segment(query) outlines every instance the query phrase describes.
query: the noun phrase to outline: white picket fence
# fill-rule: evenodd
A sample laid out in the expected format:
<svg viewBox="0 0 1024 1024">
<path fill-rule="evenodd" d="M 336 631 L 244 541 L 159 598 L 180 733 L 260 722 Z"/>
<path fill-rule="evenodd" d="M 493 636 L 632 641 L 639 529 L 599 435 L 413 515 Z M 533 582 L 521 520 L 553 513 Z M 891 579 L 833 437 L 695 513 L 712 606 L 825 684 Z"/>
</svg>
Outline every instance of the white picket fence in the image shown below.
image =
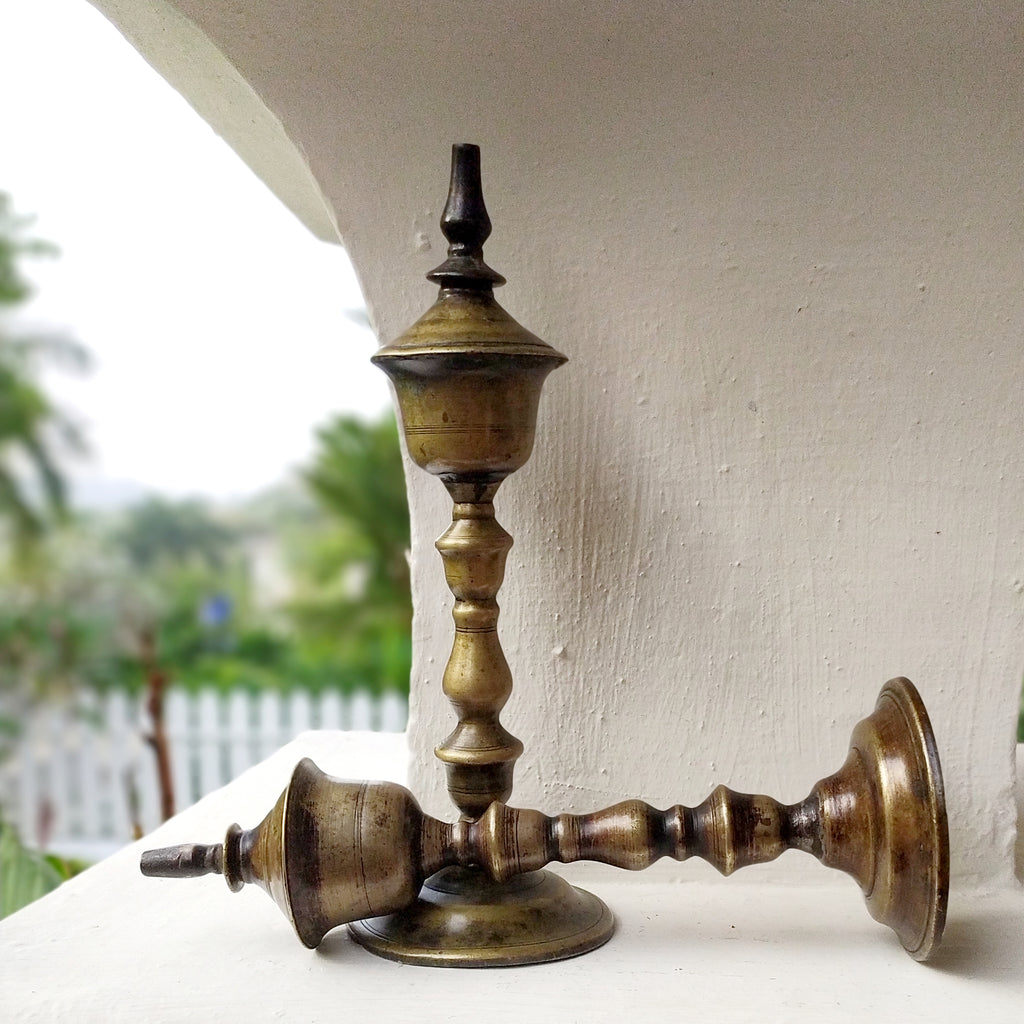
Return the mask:
<svg viewBox="0 0 1024 1024">
<path fill-rule="evenodd" d="M 154 753 L 143 738 L 151 730 L 143 699 L 116 692 L 82 697 L 73 705 L 42 705 L 27 713 L 12 754 L 0 763 L 0 809 L 28 844 L 91 860 L 105 856 L 131 840 L 135 822 L 147 831 L 160 822 Z M 176 809 L 181 810 L 261 760 L 306 729 L 403 731 L 407 716 L 406 698 L 392 694 L 378 699 L 363 692 L 348 696 L 335 693 L 312 694 L 300 691 L 285 694 L 238 691 L 223 695 L 209 690 L 194 694 L 172 689 L 166 695 L 165 724 L 170 746 Z"/>
</svg>

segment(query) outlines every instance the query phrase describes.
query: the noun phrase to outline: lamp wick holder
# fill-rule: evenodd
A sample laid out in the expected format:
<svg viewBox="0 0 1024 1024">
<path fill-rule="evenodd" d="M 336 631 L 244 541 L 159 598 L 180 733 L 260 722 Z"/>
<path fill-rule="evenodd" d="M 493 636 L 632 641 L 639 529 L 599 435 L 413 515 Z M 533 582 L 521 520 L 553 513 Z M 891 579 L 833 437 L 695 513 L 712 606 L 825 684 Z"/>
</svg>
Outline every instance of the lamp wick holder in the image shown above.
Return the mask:
<svg viewBox="0 0 1024 1024">
<path fill-rule="evenodd" d="M 440 224 L 450 247 L 445 261 L 426 276 L 440 287 L 437 300 L 415 324 L 372 358 L 394 385 L 407 452 L 416 465 L 441 479 L 453 502 L 452 524 L 436 543 L 452 595 L 455 636 L 441 685 L 456 714 L 456 726 L 435 752 L 446 768 L 448 792 L 461 817 L 451 824 L 424 815 L 408 790 L 394 784 L 339 781 L 303 759 L 274 808 L 256 829 L 230 828 L 223 844 L 182 846 L 143 853 L 143 874 L 183 877 L 222 872 L 232 890 L 252 881 L 265 889 L 288 917 L 303 943 L 315 948 L 329 929 L 348 923 L 352 938 L 376 954 L 404 962 L 441 966 L 513 965 L 555 960 L 590 951 L 610 938 L 615 919 L 602 901 L 543 868 L 552 861 L 594 860 L 636 871 L 663 857 L 703 857 L 724 873 L 773 859 L 788 849 L 802 850 L 855 878 L 874 917 L 894 930 L 911 956 L 925 960 L 941 940 L 948 896 L 949 850 L 941 771 L 928 715 L 914 685 L 900 677 L 883 686 L 874 712 L 856 726 L 844 767 L 815 786 L 805 801 L 791 805 L 718 787 L 701 805 L 659 811 L 635 799 L 589 815 L 555 815 L 509 807 L 514 766 L 524 747 L 500 722 L 500 713 L 512 691 L 512 675 L 498 639 L 498 596 L 512 539 L 495 519 L 494 498 L 504 479 L 525 464 L 532 452 L 542 384 L 567 358 L 518 324 L 494 299 L 493 288 L 505 282 L 482 258 L 491 223 L 483 200 L 478 146 L 453 146 L 451 186 Z"/>
</svg>

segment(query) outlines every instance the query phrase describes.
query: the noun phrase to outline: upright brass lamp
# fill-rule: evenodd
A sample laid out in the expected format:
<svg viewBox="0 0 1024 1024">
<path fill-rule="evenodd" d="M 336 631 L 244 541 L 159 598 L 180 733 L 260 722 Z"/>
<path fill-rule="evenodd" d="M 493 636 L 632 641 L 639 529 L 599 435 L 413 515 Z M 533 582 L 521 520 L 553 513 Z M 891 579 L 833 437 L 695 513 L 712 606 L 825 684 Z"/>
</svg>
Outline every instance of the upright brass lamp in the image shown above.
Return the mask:
<svg viewBox="0 0 1024 1024">
<path fill-rule="evenodd" d="M 178 846 L 142 854 L 144 874 L 182 877 L 222 872 L 232 890 L 252 881 L 270 893 L 306 945 L 314 948 L 329 930 L 347 922 L 354 940 L 381 956 L 410 963 L 440 966 L 517 965 L 561 959 L 587 952 L 610 939 L 615 919 L 603 902 L 542 868 L 552 861 L 594 860 L 637 871 L 664 856 L 705 858 L 725 874 L 796 848 L 854 876 L 873 917 L 892 928 L 912 957 L 925 960 L 941 940 L 948 893 L 948 836 L 939 759 L 926 710 L 914 685 L 901 677 L 884 684 L 873 713 L 855 727 L 847 760 L 838 772 L 816 784 L 805 801 L 791 805 L 718 787 L 703 804 L 660 811 L 633 799 L 589 815 L 548 815 L 509 807 L 513 768 L 524 747 L 498 719 L 512 689 L 511 674 L 498 640 L 496 600 L 512 538 L 495 520 L 493 500 L 503 480 L 526 463 L 532 451 L 540 392 L 546 376 L 566 358 L 518 324 L 494 299 L 493 288 L 505 280 L 484 262 L 482 248 L 492 228 L 482 198 L 479 149 L 465 144 L 453 148 L 451 187 L 440 225 L 450 245 L 446 261 L 426 276 L 441 287 L 437 301 L 410 329 L 372 358 L 394 383 L 408 453 L 418 466 L 441 478 L 453 501 L 453 523 L 437 542 L 454 602 L 455 640 L 442 685 L 457 714 L 457 725 L 435 752 L 446 767 L 449 793 L 461 816 L 454 824 L 426 817 L 408 791 L 395 784 L 337 781 L 303 759 L 276 805 L 260 825 L 245 832 L 233 824 L 222 844 Z"/>
</svg>

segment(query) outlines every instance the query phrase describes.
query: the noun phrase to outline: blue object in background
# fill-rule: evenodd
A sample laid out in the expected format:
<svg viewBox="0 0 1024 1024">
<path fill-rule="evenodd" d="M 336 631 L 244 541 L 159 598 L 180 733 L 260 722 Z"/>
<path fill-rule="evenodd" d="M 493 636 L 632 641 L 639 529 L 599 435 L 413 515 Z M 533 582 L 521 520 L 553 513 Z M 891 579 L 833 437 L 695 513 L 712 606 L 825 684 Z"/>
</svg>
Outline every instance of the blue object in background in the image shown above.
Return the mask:
<svg viewBox="0 0 1024 1024">
<path fill-rule="evenodd" d="M 227 594 L 214 594 L 208 596 L 202 601 L 199 611 L 199 621 L 205 628 L 216 629 L 227 624 L 231 617 L 232 611 L 232 600 Z"/>
</svg>

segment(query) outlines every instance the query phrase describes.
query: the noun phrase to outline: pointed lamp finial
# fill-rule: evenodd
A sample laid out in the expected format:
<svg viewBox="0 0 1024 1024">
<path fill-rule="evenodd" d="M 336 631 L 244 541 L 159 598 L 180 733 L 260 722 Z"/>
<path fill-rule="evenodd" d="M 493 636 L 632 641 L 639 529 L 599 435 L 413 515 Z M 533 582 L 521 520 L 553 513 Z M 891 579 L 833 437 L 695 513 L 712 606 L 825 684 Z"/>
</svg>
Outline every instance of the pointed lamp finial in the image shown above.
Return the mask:
<svg viewBox="0 0 1024 1024">
<path fill-rule="evenodd" d="M 427 274 L 427 278 L 445 288 L 488 290 L 505 283 L 505 278 L 487 265 L 483 258 L 483 245 L 491 232 L 491 222 L 484 202 L 481 179 L 480 147 L 467 143 L 455 143 L 452 148 L 452 161 L 449 193 L 440 222 L 441 229 L 449 244 L 448 257 L 444 263 Z"/>
</svg>

